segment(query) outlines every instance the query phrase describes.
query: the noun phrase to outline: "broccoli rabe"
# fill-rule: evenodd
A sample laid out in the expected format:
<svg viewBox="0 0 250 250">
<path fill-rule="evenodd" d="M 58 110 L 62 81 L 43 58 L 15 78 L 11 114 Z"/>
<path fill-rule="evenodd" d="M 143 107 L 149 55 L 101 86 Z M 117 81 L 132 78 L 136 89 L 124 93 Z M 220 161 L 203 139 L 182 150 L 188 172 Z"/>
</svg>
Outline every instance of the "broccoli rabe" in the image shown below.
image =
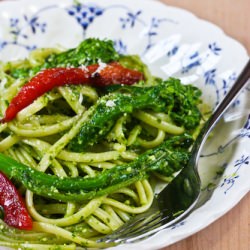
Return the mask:
<svg viewBox="0 0 250 250">
<path fill-rule="evenodd" d="M 174 136 L 168 139 L 159 146 L 149 150 L 139 156 L 132 162 L 116 166 L 110 169 L 104 170 L 94 177 L 90 177 L 86 178 L 82 177 L 59 177 L 55 175 L 50 175 L 24 165 L 0 153 L 0 170 L 8 176 L 20 182 L 28 189 L 39 195 L 63 201 L 79 201 L 81 202 L 99 196 L 105 195 L 113 192 L 119 188 L 124 187 L 133 183 L 136 181 L 146 179 L 151 171 L 157 171 L 168 176 L 173 176 L 171 175 L 186 165 L 189 158 L 189 154 L 188 149 L 193 141 L 191 136 L 185 134 L 180 136 Z"/>
<path fill-rule="evenodd" d="M 167 111 L 169 115 L 176 124 L 180 126 L 184 126 L 187 129 L 193 129 L 200 123 L 201 115 L 197 105 L 201 102 L 200 98 L 202 93 L 200 89 L 192 85 L 185 85 L 181 84 L 180 80 L 171 78 L 166 82 L 168 83 L 166 87 L 162 89 L 161 94 L 162 98 L 164 98 L 167 102 L 168 107 L 168 111 Z"/>
<path fill-rule="evenodd" d="M 102 40 L 95 38 L 89 38 L 80 43 L 78 47 L 66 51 L 58 54 L 52 54 L 47 58 L 44 66 L 47 68 L 60 67 L 78 67 L 82 65 L 88 66 L 86 65 L 96 64 L 100 61 L 107 63 L 113 61 L 117 61 L 119 58 L 119 54 L 115 51 L 112 40 Z"/>
<path fill-rule="evenodd" d="M 182 85 L 179 80 L 172 78 L 166 81 L 163 81 L 156 85 L 148 87 L 136 86 L 128 86 L 114 85 L 106 88 L 108 94 L 101 97 L 92 109 L 92 113 L 87 121 L 83 124 L 79 133 L 69 144 L 70 150 L 77 151 L 83 151 L 90 145 L 94 145 L 106 136 L 113 126 L 118 118 L 125 113 L 131 113 L 139 109 L 144 109 L 168 113 L 172 119 L 179 127 L 174 128 L 167 132 L 171 134 L 181 134 L 187 129 L 196 129 L 194 128 L 200 124 L 201 114 L 197 106 L 201 92 L 195 87 L 187 85 Z M 108 104 L 112 102 L 112 106 Z"/>
</svg>

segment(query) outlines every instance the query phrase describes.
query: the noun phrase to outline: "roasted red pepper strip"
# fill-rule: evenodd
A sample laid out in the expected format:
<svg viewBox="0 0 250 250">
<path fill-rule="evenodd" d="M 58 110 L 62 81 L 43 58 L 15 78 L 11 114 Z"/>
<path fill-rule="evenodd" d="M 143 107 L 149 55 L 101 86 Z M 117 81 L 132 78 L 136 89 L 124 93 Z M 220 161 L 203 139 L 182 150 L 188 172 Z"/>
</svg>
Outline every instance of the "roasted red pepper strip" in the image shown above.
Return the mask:
<svg viewBox="0 0 250 250">
<path fill-rule="evenodd" d="M 5 223 L 16 228 L 24 230 L 31 230 L 32 228 L 32 220 L 28 212 L 24 202 L 22 198 L 15 187 L 7 177 L 1 172 L 0 173 L 0 205 L 3 207 L 4 211 L 4 219 Z"/>
<path fill-rule="evenodd" d="M 130 85 L 135 83 L 143 79 L 143 74 L 137 71 L 125 68 L 118 63 L 114 62 L 104 66 L 96 64 L 85 67 L 77 68 L 55 68 L 47 69 L 39 73 L 34 77 L 26 84 L 24 85 L 18 93 L 12 100 L 10 104 L 5 113 L 5 116 L 0 122 L 8 122 L 16 117 L 17 113 L 32 103 L 36 99 L 45 93 L 51 90 L 55 87 L 62 86 L 68 84 L 70 85 L 85 84 L 96 86 L 105 86 L 115 84 L 123 84 Z"/>
</svg>

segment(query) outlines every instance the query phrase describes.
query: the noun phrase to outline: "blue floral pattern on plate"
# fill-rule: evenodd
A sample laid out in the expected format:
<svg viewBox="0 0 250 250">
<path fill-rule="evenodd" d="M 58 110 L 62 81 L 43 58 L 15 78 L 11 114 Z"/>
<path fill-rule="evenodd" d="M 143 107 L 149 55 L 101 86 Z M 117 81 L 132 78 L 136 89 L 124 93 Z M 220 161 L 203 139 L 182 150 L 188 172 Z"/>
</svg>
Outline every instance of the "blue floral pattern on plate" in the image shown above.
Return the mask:
<svg viewBox="0 0 250 250">
<path fill-rule="evenodd" d="M 242 155 L 240 159 L 236 160 L 234 165 L 235 171 L 231 174 L 229 176 L 225 176 L 220 186 L 222 189 L 222 187 L 225 188 L 224 193 L 225 194 L 233 187 L 235 183 L 238 179 L 240 177 L 239 173 L 241 168 L 243 167 L 247 167 L 249 164 L 250 159 L 250 155 L 246 156 L 247 155 Z"/>
<path fill-rule="evenodd" d="M 121 25 L 121 29 L 125 30 L 134 28 L 136 23 L 139 23 L 142 27 L 146 29 L 144 33 L 144 38 L 147 42 L 141 54 L 142 57 L 151 48 L 155 46 L 154 37 L 158 37 L 158 31 L 161 27 L 161 24 L 166 21 L 176 23 L 172 20 L 165 18 L 159 18 L 155 16 L 152 16 L 149 21 L 143 20 L 143 11 L 139 9 L 135 11 L 128 9 L 127 6 L 118 5 L 112 5 L 105 7 L 94 3 L 86 4 L 80 4 L 78 1 L 63 9 L 70 16 L 75 19 L 77 23 L 82 29 L 82 39 L 86 38 L 88 29 L 93 22 L 99 17 L 106 14 L 107 10 L 121 8 L 124 10 L 124 14 L 118 20 Z M 32 34 L 34 36 L 39 33 L 45 33 L 48 23 L 41 18 L 41 14 L 50 10 L 61 8 L 59 5 L 50 5 L 37 10 L 32 16 L 25 15 L 18 17 L 10 17 L 9 22 L 10 34 L 13 35 L 11 40 L 4 40 L 0 42 L 0 50 L 9 45 L 14 45 L 26 48 L 29 51 L 36 49 L 38 46 L 35 44 L 29 45 L 18 41 L 22 38 L 28 40 Z M 186 54 L 182 60 L 182 66 L 180 71 L 183 75 L 187 74 L 192 70 L 201 66 L 204 61 L 208 60 L 211 55 L 220 56 L 222 49 L 215 41 L 208 44 L 208 51 L 203 56 L 202 51 L 196 50 Z M 211 68 L 211 67 L 203 72 L 204 82 L 206 84 L 214 85 L 216 96 L 215 107 L 220 100 L 219 91 L 216 80 L 216 68 Z M 127 44 L 121 39 L 114 40 L 117 51 L 122 54 L 127 54 Z M 179 49 L 178 43 L 173 45 L 171 49 L 165 52 L 166 57 L 175 56 Z M 223 79 L 224 91 L 229 85 L 229 81 Z M 33 33 L 27 34 L 27 25 Z M 234 73 L 234 78 L 230 79 L 232 83 L 236 78 Z M 238 100 L 235 105 L 240 102 Z"/>
</svg>

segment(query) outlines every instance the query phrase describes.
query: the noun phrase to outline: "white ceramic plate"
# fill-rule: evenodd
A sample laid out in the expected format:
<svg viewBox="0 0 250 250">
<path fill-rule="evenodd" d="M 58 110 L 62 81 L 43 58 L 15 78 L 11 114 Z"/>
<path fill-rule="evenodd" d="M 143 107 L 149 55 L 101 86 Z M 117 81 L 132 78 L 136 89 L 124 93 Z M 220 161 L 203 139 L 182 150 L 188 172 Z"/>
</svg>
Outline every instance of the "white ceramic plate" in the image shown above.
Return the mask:
<svg viewBox="0 0 250 250">
<path fill-rule="evenodd" d="M 66 48 L 76 46 L 83 38 L 90 37 L 110 38 L 115 41 L 117 50 L 121 53 L 138 53 L 148 65 L 154 74 L 164 78 L 175 76 L 181 78 L 184 84 L 189 83 L 195 84 L 203 90 L 204 100 L 213 107 L 222 99 L 234 82 L 248 58 L 246 50 L 236 41 L 228 37 L 218 28 L 212 24 L 197 18 L 187 11 L 164 5 L 156 1 L 144 0 L 85 0 L 81 6 L 76 6 L 76 1 L 70 0 L 22 0 L 0 2 L 0 60 L 7 61 L 25 57 L 32 50 L 38 47 L 49 47 L 62 46 Z M 194 211 L 191 215 L 182 222 L 157 234 L 150 238 L 130 246 L 129 249 L 158 249 L 178 241 L 204 228 L 231 209 L 250 189 L 249 179 L 250 175 L 250 118 L 249 114 L 250 100 L 250 87 L 248 86 L 234 103 L 216 129 L 215 136 L 207 144 L 200 162 L 200 170 L 205 193 L 214 190 L 212 197 L 207 203 Z M 117 249 L 128 249 L 127 245 L 117 247 Z"/>
</svg>

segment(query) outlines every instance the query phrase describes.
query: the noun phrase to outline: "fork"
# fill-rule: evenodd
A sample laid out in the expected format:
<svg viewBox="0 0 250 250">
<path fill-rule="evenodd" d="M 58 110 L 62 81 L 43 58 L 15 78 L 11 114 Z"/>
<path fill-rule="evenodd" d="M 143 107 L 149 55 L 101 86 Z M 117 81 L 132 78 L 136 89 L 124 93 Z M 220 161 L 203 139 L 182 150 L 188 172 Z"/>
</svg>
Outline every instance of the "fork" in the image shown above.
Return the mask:
<svg viewBox="0 0 250 250">
<path fill-rule="evenodd" d="M 189 215 L 194 208 L 198 201 L 201 193 L 201 181 L 197 169 L 199 157 L 204 144 L 209 134 L 215 125 L 239 93 L 247 84 L 248 80 L 250 77 L 250 58 L 233 86 L 215 110 L 203 127 L 193 145 L 190 159 L 186 167 L 174 178 L 172 182 L 165 187 L 154 199 L 153 203 L 150 209 L 146 212 L 136 216 L 122 226 L 111 234 L 98 240 L 98 242 L 111 244 L 128 243 L 132 243 L 146 238 L 164 229 L 173 225 Z"/>
</svg>

